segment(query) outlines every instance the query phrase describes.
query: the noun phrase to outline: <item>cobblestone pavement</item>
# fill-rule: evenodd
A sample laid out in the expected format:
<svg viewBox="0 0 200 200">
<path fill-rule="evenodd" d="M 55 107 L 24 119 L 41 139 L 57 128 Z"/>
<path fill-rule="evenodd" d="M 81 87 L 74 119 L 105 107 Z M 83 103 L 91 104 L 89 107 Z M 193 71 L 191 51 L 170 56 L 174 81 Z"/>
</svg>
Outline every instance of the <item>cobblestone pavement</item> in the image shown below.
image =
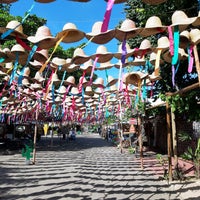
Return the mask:
<svg viewBox="0 0 200 200">
<path fill-rule="evenodd" d="M 158 200 L 177 199 L 192 199 L 190 200 L 200 199 L 200 181 L 175 182 L 169 183 L 165 180 L 159 180 L 151 166 L 150 160 L 152 155 L 146 155 L 148 158 L 144 162 L 145 169 L 140 169 L 140 160 L 132 155 L 125 153 L 120 153 L 120 150 L 115 147 L 95 134 L 87 135 L 79 135 L 76 140 L 68 142 L 58 139 L 54 140 L 53 146 L 49 146 L 51 142 L 47 139 L 42 139 L 37 148 L 36 161 L 36 165 L 26 165 L 25 160 L 20 153 L 12 155 L 0 155 L 0 199 L 5 200 L 85 200 L 104 200 L 126 200 L 145 199 Z"/>
</svg>

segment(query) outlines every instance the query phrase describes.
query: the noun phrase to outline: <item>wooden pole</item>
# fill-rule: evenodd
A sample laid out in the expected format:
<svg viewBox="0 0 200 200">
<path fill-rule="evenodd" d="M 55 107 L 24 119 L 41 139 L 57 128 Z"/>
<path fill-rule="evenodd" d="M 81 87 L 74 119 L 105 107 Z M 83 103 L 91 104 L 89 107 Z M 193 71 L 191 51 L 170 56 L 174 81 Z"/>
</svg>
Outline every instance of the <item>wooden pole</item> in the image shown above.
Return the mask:
<svg viewBox="0 0 200 200">
<path fill-rule="evenodd" d="M 37 126 L 38 114 L 38 110 L 36 107 L 36 113 L 35 122 L 36 120 L 34 131 L 34 140 L 33 155 L 33 162 L 31 163 L 35 164 L 36 160 L 36 148 L 37 134 Z"/>
<path fill-rule="evenodd" d="M 171 132 L 170 117 L 170 107 L 168 102 L 166 102 L 166 111 L 167 127 L 167 140 L 168 156 L 168 180 L 171 181 L 172 181 L 172 156 L 171 141 Z"/>
<path fill-rule="evenodd" d="M 141 118 L 139 114 L 138 116 L 138 139 L 139 145 L 140 155 L 141 165 L 141 169 L 145 168 L 144 167 L 143 162 L 143 146 L 142 137 L 141 126 L 142 122 L 141 124 Z"/>
</svg>

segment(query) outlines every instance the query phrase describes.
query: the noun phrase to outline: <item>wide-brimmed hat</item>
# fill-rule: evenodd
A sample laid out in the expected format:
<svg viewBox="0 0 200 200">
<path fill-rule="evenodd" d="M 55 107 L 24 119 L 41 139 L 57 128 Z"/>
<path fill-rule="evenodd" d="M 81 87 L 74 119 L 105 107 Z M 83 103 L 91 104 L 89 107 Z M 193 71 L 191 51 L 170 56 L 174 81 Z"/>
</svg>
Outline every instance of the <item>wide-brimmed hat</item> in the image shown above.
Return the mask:
<svg viewBox="0 0 200 200">
<path fill-rule="evenodd" d="M 145 29 L 144 27 L 142 31 L 140 34 L 141 36 L 146 37 L 157 34 L 158 33 L 162 33 L 166 31 L 167 30 L 167 26 L 163 26 L 161 21 L 159 17 L 157 16 L 152 16 L 148 18 L 145 25 Z"/>
<path fill-rule="evenodd" d="M 104 84 L 104 79 L 100 77 L 98 77 L 92 84 L 93 86 L 100 87 L 105 87 Z"/>
<path fill-rule="evenodd" d="M 103 63 L 102 64 L 101 62 L 99 66 L 94 69 L 96 70 L 103 70 L 108 69 L 106 70 L 111 69 L 114 65 L 109 61 Z"/>
<path fill-rule="evenodd" d="M 136 71 L 134 72 L 133 72 L 125 74 L 124 78 L 124 82 L 127 84 L 133 84 L 133 85 L 138 87 L 139 85 L 139 83 L 141 83 L 143 79 L 147 77 L 149 75 L 140 71 Z"/>
<path fill-rule="evenodd" d="M 91 96 L 95 95 L 94 94 L 94 92 L 91 86 L 86 86 L 85 89 L 85 94 Z"/>
<path fill-rule="evenodd" d="M 114 78 L 110 75 L 109 75 L 107 79 L 107 83 L 106 87 L 109 87 L 117 83 L 118 79 Z"/>
<path fill-rule="evenodd" d="M 151 53 L 150 54 L 149 61 L 154 67 L 155 65 L 155 64 L 157 57 L 157 52 L 153 52 Z M 159 63 L 162 64 L 165 62 L 161 59 L 159 59 Z"/>
<path fill-rule="evenodd" d="M 185 49 L 187 48 L 190 42 L 190 35 L 188 30 L 185 30 L 180 33 L 179 43 L 179 47 Z"/>
<path fill-rule="evenodd" d="M 82 92 L 79 92 L 78 88 L 74 86 L 74 87 L 71 88 L 70 93 L 72 95 L 77 95 L 81 93 Z"/>
<path fill-rule="evenodd" d="M 36 60 L 32 61 L 30 61 L 29 64 L 35 68 L 38 69 L 40 69 L 42 66 L 44 64 Z"/>
<path fill-rule="evenodd" d="M 52 80 L 51 80 L 53 84 L 57 85 L 58 84 L 62 81 L 58 78 L 58 77 L 57 73 L 53 73 L 52 78 Z"/>
<path fill-rule="evenodd" d="M 46 49 L 42 49 L 40 50 L 35 52 L 33 56 L 33 59 L 38 61 L 42 63 L 46 63 L 45 62 L 48 58 L 48 50 Z"/>
<path fill-rule="evenodd" d="M 56 37 L 58 40 L 62 38 L 63 36 L 62 42 L 67 43 L 76 42 L 81 40 L 85 37 L 85 33 L 77 29 L 76 25 L 72 23 L 67 23 L 63 26 L 63 30 L 56 35 Z"/>
<path fill-rule="evenodd" d="M 35 81 L 39 83 L 43 82 L 44 80 L 45 82 L 45 79 L 42 74 L 38 71 L 35 73 L 34 79 L 33 77 L 33 81 Z"/>
<path fill-rule="evenodd" d="M 189 33 L 191 43 L 195 45 L 198 45 L 200 42 L 200 30 L 196 28 L 195 29 L 191 29 Z"/>
<path fill-rule="evenodd" d="M 94 61 L 97 56 L 98 56 L 98 58 L 97 62 L 102 63 L 106 62 L 112 59 L 113 58 L 113 54 L 112 53 L 107 51 L 107 48 L 103 45 L 99 45 L 97 48 L 96 53 L 92 55 L 91 56 L 91 57 Z"/>
<path fill-rule="evenodd" d="M 65 94 L 67 92 L 67 88 L 63 85 L 62 85 L 55 91 L 60 94 Z"/>
<path fill-rule="evenodd" d="M 27 38 L 30 42 L 34 44 L 38 43 L 38 46 L 43 49 L 49 49 L 55 46 L 56 42 L 57 42 L 57 38 L 53 37 L 50 30 L 47 26 L 40 26 L 37 30 L 35 36 L 30 36 Z"/>
<path fill-rule="evenodd" d="M 81 48 L 76 48 L 73 54 L 72 62 L 75 64 L 82 64 L 90 59 L 90 56 L 86 55 L 83 49 Z"/>
<path fill-rule="evenodd" d="M 92 28 L 92 32 L 88 33 L 86 33 L 86 38 L 97 44 L 105 44 L 107 43 L 114 38 L 115 34 L 115 30 L 114 29 L 112 30 L 107 30 L 104 32 L 101 31 L 103 22 L 99 21 L 95 22 Z"/>
<path fill-rule="evenodd" d="M 82 84 L 83 87 L 86 87 L 88 84 L 88 82 L 86 78 L 81 76 L 79 79 L 78 87 L 79 86 Z"/>
<path fill-rule="evenodd" d="M 75 86 L 75 80 L 74 76 L 71 76 L 67 77 L 67 78 L 64 82 L 64 83 L 62 84 L 67 85 Z"/>
<path fill-rule="evenodd" d="M 62 58 L 56 57 L 54 57 L 51 61 L 51 65 L 50 63 L 51 68 L 57 69 L 57 68 L 61 66 L 62 67 L 66 62 L 66 60 Z"/>
<path fill-rule="evenodd" d="M 121 63 L 123 62 L 120 60 L 116 63 L 112 65 L 116 68 L 119 69 L 122 67 L 123 68 L 127 66 L 132 65 L 132 61 L 128 61 L 128 58 L 127 60 L 126 58 L 125 63 Z"/>
<path fill-rule="evenodd" d="M 138 49 L 136 48 L 134 52 L 134 54 L 136 57 L 140 56 L 140 57 L 145 55 L 151 53 L 153 50 L 150 40 L 146 39 L 144 39 L 141 43 Z"/>
<path fill-rule="evenodd" d="M 128 43 L 125 44 L 126 50 L 126 52 L 124 56 L 126 57 L 124 58 L 127 58 L 133 55 L 134 53 L 134 49 L 131 49 Z M 121 43 L 118 47 L 118 52 L 113 54 L 114 57 L 118 59 L 121 59 L 123 54 L 124 54 L 123 50 L 124 51 L 122 48 L 122 44 Z"/>
<path fill-rule="evenodd" d="M 91 73 L 93 66 L 93 61 L 94 60 L 90 59 L 89 60 L 83 63 L 84 64 L 80 66 L 80 70 L 85 71 L 86 71 L 86 74 L 91 74 Z"/>
<path fill-rule="evenodd" d="M 136 36 L 138 36 L 138 34 L 144 29 L 140 28 L 136 28 L 136 26 L 135 22 L 129 19 L 125 19 L 122 23 L 120 28 L 117 28 L 115 31 L 115 38 L 119 40 L 119 41 L 123 41 L 125 39 L 127 40 Z"/>
<path fill-rule="evenodd" d="M 67 71 L 68 67 L 72 64 L 72 58 L 67 58 L 64 65 L 62 67 L 61 71 Z"/>
<path fill-rule="evenodd" d="M 80 68 L 80 65 L 76 64 L 72 63 L 74 64 L 72 64 L 65 70 L 69 73 L 73 72 Z"/>
<path fill-rule="evenodd" d="M 192 17 L 190 18 L 185 14 L 186 13 L 180 10 L 176 10 L 172 15 L 171 19 L 172 23 L 171 25 L 172 27 L 177 26 L 178 26 L 180 32 L 181 31 L 182 31 L 186 29 L 187 27 L 188 26 L 193 23 L 194 23 L 197 18 L 198 17 Z"/>
<path fill-rule="evenodd" d="M 188 55 L 185 51 L 184 49 L 180 48 L 178 50 L 178 60 L 183 60 L 187 59 Z M 172 56 L 170 52 L 168 51 L 167 51 L 163 53 L 162 56 L 163 60 L 167 62 L 167 63 L 171 63 L 172 61 Z"/>
<path fill-rule="evenodd" d="M 161 79 L 163 78 L 159 75 L 155 75 L 154 71 L 153 73 L 148 75 L 149 80 L 152 82 L 154 82 Z"/>
<path fill-rule="evenodd" d="M 28 36 L 23 33 L 23 27 L 21 23 L 15 20 L 13 20 L 9 22 L 8 23 L 6 26 L 7 27 L 0 27 L 0 33 L 3 33 L 9 30 L 13 30 L 12 34 L 11 32 L 10 35 L 15 37 L 16 36 L 17 36 L 22 39 L 26 39 Z"/>
<path fill-rule="evenodd" d="M 168 0 L 142 0 L 144 3 L 152 5 L 158 5 L 167 1 Z"/>
<path fill-rule="evenodd" d="M 140 57 L 142 58 L 138 57 L 135 57 L 133 61 L 130 63 L 134 66 L 145 66 L 146 60 L 145 61 L 145 56 Z"/>
</svg>

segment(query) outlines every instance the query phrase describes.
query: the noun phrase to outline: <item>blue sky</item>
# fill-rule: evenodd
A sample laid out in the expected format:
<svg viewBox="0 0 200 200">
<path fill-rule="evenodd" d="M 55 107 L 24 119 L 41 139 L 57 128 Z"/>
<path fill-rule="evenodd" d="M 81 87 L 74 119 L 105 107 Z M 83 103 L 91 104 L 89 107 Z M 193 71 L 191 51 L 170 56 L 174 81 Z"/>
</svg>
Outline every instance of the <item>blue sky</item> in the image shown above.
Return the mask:
<svg viewBox="0 0 200 200">
<path fill-rule="evenodd" d="M 31 7 L 34 3 L 34 8 L 32 9 L 31 14 L 35 14 L 39 17 L 47 19 L 47 25 L 50 29 L 53 36 L 55 36 L 58 32 L 62 31 L 64 25 L 69 22 L 74 23 L 78 29 L 87 33 L 92 31 L 92 27 L 95 22 L 99 21 L 103 21 L 104 16 L 106 9 L 107 3 L 103 0 L 91 0 L 90 2 L 84 3 L 74 2 L 66 0 L 56 0 L 55 2 L 47 3 L 39 3 L 32 0 L 19 0 L 11 5 L 11 15 L 18 15 L 23 17 L 25 14 Z M 108 29 L 113 29 L 118 25 L 119 21 L 123 21 L 125 19 L 125 15 L 123 10 L 124 8 L 124 4 L 114 4 L 113 7 L 110 20 Z M 115 38 L 109 42 L 109 43 L 105 44 L 109 52 L 118 52 L 118 42 Z M 98 45 L 91 42 L 84 49 L 85 55 L 90 55 L 96 52 Z M 89 40 L 85 39 L 78 42 L 80 43 L 61 44 L 65 49 L 76 46 L 82 42 L 86 42 Z M 113 77 L 118 78 L 118 71 L 114 69 L 108 70 L 108 75 L 112 74 Z M 105 71 L 100 71 L 97 73 L 100 77 L 105 76 Z M 112 60 L 113 64 L 117 62 L 116 60 Z"/>
</svg>

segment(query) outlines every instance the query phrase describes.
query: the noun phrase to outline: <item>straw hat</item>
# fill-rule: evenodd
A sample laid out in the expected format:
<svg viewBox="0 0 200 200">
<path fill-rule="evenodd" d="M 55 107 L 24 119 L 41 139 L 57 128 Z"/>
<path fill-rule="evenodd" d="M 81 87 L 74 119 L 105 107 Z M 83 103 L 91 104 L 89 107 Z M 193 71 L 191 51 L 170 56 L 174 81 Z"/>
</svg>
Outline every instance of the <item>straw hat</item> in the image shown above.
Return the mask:
<svg viewBox="0 0 200 200">
<path fill-rule="evenodd" d="M 45 79 L 39 71 L 38 70 L 35 74 L 34 78 L 32 79 L 35 81 L 40 83 L 44 81 Z"/>
<path fill-rule="evenodd" d="M 69 73 L 73 72 L 80 68 L 80 65 L 74 64 L 72 64 L 65 70 Z"/>
<path fill-rule="evenodd" d="M 93 91 L 91 86 L 86 86 L 85 91 L 85 95 L 93 96 L 94 95 L 94 91 Z"/>
<path fill-rule="evenodd" d="M 153 50 L 153 49 L 149 40 L 148 39 L 144 39 L 141 43 L 139 49 L 135 49 L 134 54 L 136 57 L 139 56 L 143 56 L 152 52 Z"/>
<path fill-rule="evenodd" d="M 66 62 L 66 60 L 62 58 L 56 57 L 54 57 L 51 62 L 51 68 L 55 68 L 56 70 L 59 66 L 63 66 Z"/>
<path fill-rule="evenodd" d="M 75 80 L 74 76 L 71 76 L 67 77 L 68 78 L 64 81 L 64 85 L 68 85 L 75 86 Z"/>
<path fill-rule="evenodd" d="M 97 62 L 102 63 L 106 62 L 112 59 L 113 58 L 113 54 L 112 53 L 107 51 L 107 48 L 103 45 L 99 45 L 97 49 L 95 54 L 91 55 L 91 57 L 94 61 L 95 59 L 98 55 L 98 59 Z"/>
<path fill-rule="evenodd" d="M 108 82 L 106 86 L 107 87 L 109 87 L 117 83 L 118 79 L 114 79 L 113 77 L 109 75 L 108 78 L 107 82 Z"/>
<path fill-rule="evenodd" d="M 166 31 L 167 30 L 167 26 L 163 26 L 161 21 L 159 17 L 157 16 L 152 16 L 148 18 L 146 22 L 145 27 L 143 30 L 140 34 L 141 36 L 146 37 L 157 34 L 158 33 L 162 33 Z"/>
<path fill-rule="evenodd" d="M 123 68 L 127 66 L 132 65 L 132 62 L 129 62 L 127 58 L 125 61 L 125 63 L 122 63 L 120 59 L 117 63 L 113 64 L 114 67 L 118 69 L 120 69 L 122 67 Z"/>
<path fill-rule="evenodd" d="M 79 84 L 77 85 L 80 85 L 82 81 L 82 85 L 84 87 L 86 87 L 88 84 L 88 82 L 85 77 L 81 77 L 79 79 Z M 83 78 L 83 80 L 81 79 Z"/>
<path fill-rule="evenodd" d="M 43 89 L 42 88 L 42 87 L 41 83 L 33 83 L 30 85 L 30 89 L 35 91 Z"/>
<path fill-rule="evenodd" d="M 65 94 L 67 91 L 66 87 L 63 85 L 59 87 L 56 91 L 57 93 L 61 94 Z"/>
<path fill-rule="evenodd" d="M 187 59 L 188 55 L 189 54 L 186 54 L 185 50 L 181 48 L 179 48 L 178 51 L 178 60 L 183 60 Z M 163 60 L 167 62 L 167 63 L 171 63 L 172 61 L 172 57 L 169 51 L 167 51 L 163 53 L 162 56 Z"/>
<path fill-rule="evenodd" d="M 90 59 L 90 56 L 87 56 L 82 48 L 76 48 L 73 54 L 72 62 L 75 64 L 82 64 Z"/>
<path fill-rule="evenodd" d="M 56 35 L 56 37 L 58 40 L 62 38 L 62 42 L 67 43 L 76 42 L 81 40 L 85 37 L 85 33 L 77 29 L 76 25 L 72 23 L 67 23 L 63 26 L 63 30 Z"/>
<path fill-rule="evenodd" d="M 77 87 L 72 87 L 70 93 L 72 95 L 76 95 L 80 94 L 80 93 Z"/>
<path fill-rule="evenodd" d="M 155 51 L 159 50 L 159 49 L 163 50 L 167 50 L 170 46 L 170 44 L 169 40 L 167 36 L 164 36 L 160 37 L 157 41 L 157 48 L 156 46 Z"/>
<path fill-rule="evenodd" d="M 57 73 L 54 73 L 52 76 L 52 83 L 55 84 L 59 84 L 61 81 L 58 77 Z"/>
<path fill-rule="evenodd" d="M 67 71 L 68 67 L 72 64 L 72 59 L 71 58 L 67 58 L 64 65 L 62 67 L 61 71 Z"/>
<path fill-rule="evenodd" d="M 144 3 L 152 5 L 157 5 L 165 2 L 168 0 L 142 0 Z"/>
<path fill-rule="evenodd" d="M 187 27 L 188 26 L 196 21 L 197 17 L 195 17 L 189 18 L 184 12 L 180 10 L 176 10 L 173 14 L 171 18 L 172 23 L 171 25 L 172 27 L 177 26 L 178 26 L 180 32 L 181 31 L 182 31 L 186 29 Z"/>
<path fill-rule="evenodd" d="M 149 75 L 140 71 L 136 71 L 136 72 L 127 73 L 124 78 L 124 82 L 127 84 L 133 84 L 133 85 L 138 87 L 140 82 L 143 82 L 141 81 Z"/>
<path fill-rule="evenodd" d="M 99 67 L 96 67 L 95 70 L 101 70 L 110 69 L 114 66 L 110 61 L 106 61 L 108 62 L 100 63 Z"/>
<path fill-rule="evenodd" d="M 115 30 L 114 29 L 112 30 L 107 30 L 104 32 L 101 31 L 103 22 L 99 21 L 96 21 L 98 22 L 95 22 L 92 28 L 92 32 L 88 33 L 86 33 L 86 38 L 97 44 L 103 44 L 107 43 L 114 38 L 115 34 Z"/>
<path fill-rule="evenodd" d="M 56 42 L 57 42 L 57 38 L 53 37 L 51 33 L 49 28 L 46 26 L 40 26 L 37 30 L 35 36 L 30 36 L 27 38 L 30 42 L 34 44 L 39 43 L 39 45 L 38 46 L 43 49 L 49 49 L 55 46 Z"/>
<path fill-rule="evenodd" d="M 119 40 L 119 41 L 123 41 L 126 37 L 126 41 L 127 40 L 136 36 L 138 36 L 138 35 L 142 30 L 142 28 L 136 28 L 136 26 L 135 22 L 129 19 L 125 19 L 122 23 L 120 28 L 117 28 L 115 31 L 115 38 Z"/>
<path fill-rule="evenodd" d="M 190 35 L 189 31 L 185 30 L 181 32 L 180 35 L 179 47 L 185 49 L 187 48 L 190 42 Z"/>
<path fill-rule="evenodd" d="M 133 66 L 144 66 L 146 62 L 144 55 L 143 57 L 139 58 L 141 57 L 135 57 L 133 61 L 134 62 L 131 62 Z"/>
<path fill-rule="evenodd" d="M 86 71 L 86 74 L 91 74 L 91 73 L 93 66 L 93 61 L 94 60 L 90 59 L 89 60 L 83 63 L 84 64 L 80 66 L 80 70 L 85 71 Z"/>
<path fill-rule="evenodd" d="M 33 59 L 38 61 L 42 63 L 46 63 L 45 62 L 48 58 L 48 50 L 47 49 L 43 49 L 39 51 L 36 51 L 33 56 Z"/>
<path fill-rule="evenodd" d="M 121 43 L 118 47 L 118 52 L 113 54 L 115 58 L 120 59 L 121 59 L 123 54 L 124 54 L 126 58 L 127 58 L 133 55 L 134 51 L 134 49 L 131 49 L 128 43 L 125 44 L 126 52 L 126 54 L 124 51 L 123 53 L 124 49 L 122 49 L 122 45 Z"/>
<path fill-rule="evenodd" d="M 154 82 L 161 79 L 163 78 L 159 75 L 155 75 L 154 71 L 152 74 L 148 75 L 149 78 L 151 82 Z"/>
<path fill-rule="evenodd" d="M 150 52 L 150 56 L 149 60 L 152 65 L 155 65 L 157 54 L 156 52 L 152 52 L 151 54 Z M 159 60 L 160 64 L 163 64 L 165 62 L 161 59 Z"/>
<path fill-rule="evenodd" d="M 191 29 L 189 33 L 191 43 L 197 45 L 200 43 L 200 30 L 196 28 L 195 29 Z"/>
<path fill-rule="evenodd" d="M 3 33 L 9 30 L 13 30 L 12 34 L 11 32 L 10 35 L 15 37 L 16 36 L 17 36 L 22 39 L 26 39 L 27 37 L 28 36 L 23 33 L 23 28 L 21 23 L 15 20 L 13 20 L 9 22 L 8 23 L 6 26 L 7 27 L 0 27 L 0 33 Z"/>
<path fill-rule="evenodd" d="M 100 77 L 99 77 L 91 84 L 97 87 L 104 87 L 104 79 Z"/>
<path fill-rule="evenodd" d="M 199 10 L 198 15 L 196 19 L 192 24 L 195 28 L 196 27 L 200 25 L 200 12 Z"/>
<path fill-rule="evenodd" d="M 29 64 L 35 68 L 38 69 L 40 69 L 42 66 L 44 64 L 36 60 L 32 61 L 30 61 Z"/>
</svg>

